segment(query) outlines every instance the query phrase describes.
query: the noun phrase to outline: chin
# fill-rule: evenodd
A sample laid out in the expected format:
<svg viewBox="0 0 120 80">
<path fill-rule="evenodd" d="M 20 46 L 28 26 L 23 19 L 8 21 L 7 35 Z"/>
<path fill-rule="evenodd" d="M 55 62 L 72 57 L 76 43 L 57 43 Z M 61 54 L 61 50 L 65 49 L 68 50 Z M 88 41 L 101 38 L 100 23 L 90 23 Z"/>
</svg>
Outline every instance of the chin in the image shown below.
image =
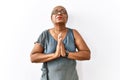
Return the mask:
<svg viewBox="0 0 120 80">
<path fill-rule="evenodd" d="M 55 22 L 58 23 L 65 23 L 65 21 L 61 21 L 63 20 L 59 21 L 61 20 Z"/>
<path fill-rule="evenodd" d="M 65 24 L 65 22 L 56 22 L 56 24 Z"/>
</svg>

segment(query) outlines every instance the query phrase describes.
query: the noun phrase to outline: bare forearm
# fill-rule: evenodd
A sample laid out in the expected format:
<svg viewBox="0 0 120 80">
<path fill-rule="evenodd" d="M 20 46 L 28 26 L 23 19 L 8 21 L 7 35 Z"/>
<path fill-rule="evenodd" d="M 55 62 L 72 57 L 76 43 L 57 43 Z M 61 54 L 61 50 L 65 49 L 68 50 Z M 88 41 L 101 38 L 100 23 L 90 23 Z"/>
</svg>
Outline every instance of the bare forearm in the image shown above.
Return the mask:
<svg viewBox="0 0 120 80">
<path fill-rule="evenodd" d="M 87 51 L 83 51 L 73 52 L 69 52 L 68 58 L 76 60 L 89 60 L 90 58 L 90 51 L 88 49 Z"/>
<path fill-rule="evenodd" d="M 36 54 L 32 54 L 31 57 L 31 62 L 35 63 L 39 63 L 46 62 L 53 60 L 57 58 L 57 55 L 56 57 L 54 53 L 49 54 L 45 54 L 41 53 L 43 54 L 39 53 L 34 53 Z"/>
</svg>

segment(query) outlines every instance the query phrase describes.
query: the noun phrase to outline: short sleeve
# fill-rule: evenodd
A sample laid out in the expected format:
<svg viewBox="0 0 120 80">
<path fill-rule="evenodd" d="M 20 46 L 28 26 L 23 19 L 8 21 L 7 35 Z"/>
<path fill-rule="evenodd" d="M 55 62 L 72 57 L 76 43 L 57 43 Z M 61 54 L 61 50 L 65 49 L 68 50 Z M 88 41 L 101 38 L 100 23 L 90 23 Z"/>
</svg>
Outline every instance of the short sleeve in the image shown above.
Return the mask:
<svg viewBox="0 0 120 80">
<path fill-rule="evenodd" d="M 45 39 L 46 41 L 46 35 L 47 31 L 43 31 L 40 35 L 35 43 L 39 43 L 43 48 L 45 45 L 45 41 L 46 43 Z"/>
</svg>

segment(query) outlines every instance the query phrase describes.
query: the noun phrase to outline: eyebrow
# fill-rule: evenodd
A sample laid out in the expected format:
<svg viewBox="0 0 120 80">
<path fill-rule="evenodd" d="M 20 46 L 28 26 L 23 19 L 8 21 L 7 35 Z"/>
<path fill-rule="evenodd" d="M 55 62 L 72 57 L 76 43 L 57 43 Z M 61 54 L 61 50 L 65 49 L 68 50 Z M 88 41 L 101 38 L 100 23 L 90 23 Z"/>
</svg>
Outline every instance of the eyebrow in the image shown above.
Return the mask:
<svg viewBox="0 0 120 80">
<path fill-rule="evenodd" d="M 58 9 L 54 9 L 53 11 L 59 11 Z M 62 10 L 65 10 L 66 12 L 66 10 L 62 8 L 61 10 L 60 8 L 60 12 Z"/>
</svg>

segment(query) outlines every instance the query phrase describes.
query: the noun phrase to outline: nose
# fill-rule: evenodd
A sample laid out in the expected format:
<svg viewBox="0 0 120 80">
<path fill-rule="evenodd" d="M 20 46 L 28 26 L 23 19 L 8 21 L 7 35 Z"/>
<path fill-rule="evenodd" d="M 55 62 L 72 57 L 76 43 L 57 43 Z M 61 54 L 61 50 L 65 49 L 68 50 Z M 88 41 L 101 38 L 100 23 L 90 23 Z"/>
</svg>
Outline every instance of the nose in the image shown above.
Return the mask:
<svg viewBox="0 0 120 80">
<path fill-rule="evenodd" d="M 60 10 L 58 13 L 59 14 L 61 14 Z"/>
</svg>

